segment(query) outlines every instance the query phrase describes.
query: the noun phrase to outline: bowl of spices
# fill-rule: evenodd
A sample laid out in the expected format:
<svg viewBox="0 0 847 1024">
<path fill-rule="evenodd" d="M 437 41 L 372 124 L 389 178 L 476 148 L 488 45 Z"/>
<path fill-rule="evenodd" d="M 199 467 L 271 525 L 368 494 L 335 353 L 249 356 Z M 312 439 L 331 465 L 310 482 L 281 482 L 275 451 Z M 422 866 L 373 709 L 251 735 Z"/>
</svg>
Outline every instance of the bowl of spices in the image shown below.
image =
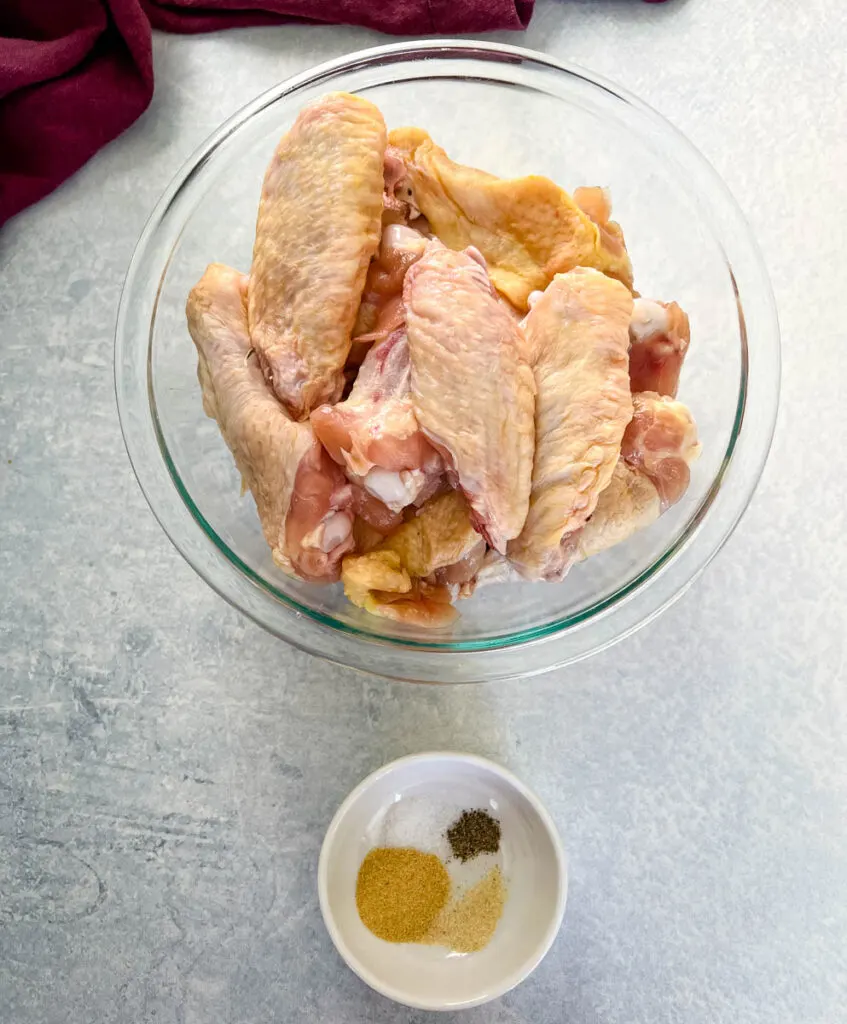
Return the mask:
<svg viewBox="0 0 847 1024">
<path fill-rule="evenodd" d="M 567 892 L 566 860 L 556 827 L 538 798 L 510 772 L 485 759 L 458 753 L 426 753 L 402 758 L 379 769 L 357 786 L 340 807 L 328 829 L 320 855 L 318 881 L 321 910 L 331 938 L 347 965 L 372 988 L 393 1000 L 418 1009 L 452 1010 L 479 1005 L 500 996 L 525 979 L 547 953 L 561 925 Z"/>
</svg>

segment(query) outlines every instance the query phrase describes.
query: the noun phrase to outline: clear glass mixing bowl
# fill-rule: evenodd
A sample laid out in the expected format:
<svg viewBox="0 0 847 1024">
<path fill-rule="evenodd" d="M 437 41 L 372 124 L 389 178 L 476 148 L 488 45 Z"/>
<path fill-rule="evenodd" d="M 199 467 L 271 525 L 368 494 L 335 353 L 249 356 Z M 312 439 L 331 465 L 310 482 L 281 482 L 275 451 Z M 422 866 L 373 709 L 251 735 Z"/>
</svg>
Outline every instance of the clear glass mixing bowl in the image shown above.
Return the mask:
<svg viewBox="0 0 847 1024">
<path fill-rule="evenodd" d="M 431 41 L 380 47 L 338 59 L 276 86 L 229 119 L 188 161 L 160 201 L 138 243 L 122 294 L 116 332 L 116 385 L 123 433 L 136 474 L 155 515 L 180 552 L 217 593 L 280 638 L 314 654 L 378 674 L 413 680 L 460 682 L 534 674 L 587 656 L 633 631 L 678 597 L 721 548 L 748 503 L 766 459 L 776 416 L 779 382 L 778 327 L 768 279 L 749 229 L 726 188 L 702 156 L 669 124 L 646 105 L 586 71 L 516 47 L 475 42 Z M 678 394 L 696 416 L 703 448 L 685 498 L 652 526 L 618 547 L 575 567 L 562 584 L 516 584 L 486 588 L 460 606 L 460 621 L 448 632 L 426 632 L 369 616 L 346 601 L 340 586 L 320 587 L 289 578 L 273 565 L 250 497 L 240 498 L 240 479 L 216 425 L 202 413 L 194 350 L 185 325 L 185 296 L 211 260 L 249 270 L 260 185 L 275 144 L 304 104 L 334 89 L 361 93 L 380 106 L 390 127 L 409 123 L 423 127 L 456 159 L 504 176 L 543 173 L 566 187 L 602 184 L 611 188 L 615 215 L 625 230 L 640 293 L 678 302 L 691 316 L 692 340 Z"/>
</svg>

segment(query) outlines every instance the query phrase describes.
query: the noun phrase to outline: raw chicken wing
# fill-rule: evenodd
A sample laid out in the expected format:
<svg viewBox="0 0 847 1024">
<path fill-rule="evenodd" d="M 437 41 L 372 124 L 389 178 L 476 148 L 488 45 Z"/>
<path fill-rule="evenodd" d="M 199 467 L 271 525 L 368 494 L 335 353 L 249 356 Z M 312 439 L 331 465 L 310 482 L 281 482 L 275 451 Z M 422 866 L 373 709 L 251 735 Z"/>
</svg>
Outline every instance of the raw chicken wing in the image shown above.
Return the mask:
<svg viewBox="0 0 847 1024">
<path fill-rule="evenodd" d="M 295 419 L 305 419 L 314 406 L 339 399 L 343 385 L 343 371 L 369 262 L 379 243 L 383 197 L 383 161 L 387 134 L 381 113 L 370 101 L 338 92 L 324 97 L 304 109 L 278 146 L 265 176 L 260 203 L 249 288 L 248 315 L 251 340 L 273 389 Z"/>
<path fill-rule="evenodd" d="M 372 613 L 426 626 L 446 625 L 454 619 L 455 613 L 450 604 L 451 590 L 474 576 L 486 548 L 471 522 L 467 504 L 459 492 L 450 491 L 429 500 L 415 516 L 400 526 L 378 546 L 367 554 L 347 556 L 343 561 L 342 578 L 348 599 Z"/>
<path fill-rule="evenodd" d="M 364 290 L 354 329 L 354 346 L 381 340 L 404 323 L 405 315 L 402 299 L 403 282 L 408 268 L 422 256 L 428 241 L 420 232 L 401 224 L 389 224 L 383 231 L 378 252 L 368 268 Z"/>
<path fill-rule="evenodd" d="M 627 363 L 628 330 L 633 298 L 623 285 L 595 270 L 581 267 L 556 277 L 534 304 L 523 325 L 533 358 L 538 391 L 536 407 L 536 446 L 529 513 L 521 535 L 509 546 L 508 557 L 526 579 L 561 580 L 569 565 L 568 537 L 583 526 L 594 510 L 599 496 L 608 484 L 620 454 L 622 435 L 632 415 Z"/>
<path fill-rule="evenodd" d="M 699 455 L 700 447 L 697 441 L 696 425 L 690 412 L 685 405 L 668 397 L 649 392 L 635 395 L 633 399 L 634 410 L 632 419 L 627 427 L 621 447 L 621 457 L 629 465 L 649 477 L 659 493 L 663 512 L 678 501 L 686 491 L 690 480 L 689 463 Z"/>
<path fill-rule="evenodd" d="M 690 342 L 690 333 L 688 317 L 676 303 L 662 303 L 638 297 L 634 302 L 630 331 L 630 380 L 633 394 L 648 391 L 672 397 L 676 396 L 681 367 Z"/>
<path fill-rule="evenodd" d="M 316 581 L 331 581 L 338 578 L 340 559 L 352 546 L 351 486 L 317 441 L 309 424 L 293 422 L 270 391 L 251 348 L 246 316 L 247 277 L 221 264 L 212 264 L 190 294 L 187 305 L 188 326 L 198 352 L 198 376 L 202 387 L 204 411 L 218 422 L 222 435 L 233 454 L 244 483 L 254 496 L 263 532 L 277 563 L 286 570 Z"/>
<path fill-rule="evenodd" d="M 535 387 L 521 330 L 495 295 L 483 265 L 474 255 L 452 251 L 432 240 L 423 257 L 408 270 L 403 288 L 412 368 L 411 387 L 415 412 L 421 429 L 445 459 L 451 480 L 460 487 L 468 501 L 474 526 L 494 549 L 504 552 L 508 541 L 519 534 L 527 514 L 533 455 Z"/>
<path fill-rule="evenodd" d="M 475 246 L 487 260 L 494 285 L 517 309 L 526 310 L 529 293 L 546 287 L 554 275 L 579 265 L 592 266 L 632 286 L 632 270 L 619 230 L 610 247 L 609 238 L 565 191 L 548 179 L 534 175 L 508 181 L 451 161 L 423 130 L 409 127 L 392 130 L 388 141 L 404 155 L 415 202 L 437 237 L 454 250 Z"/>
<path fill-rule="evenodd" d="M 575 539 L 575 560 L 582 560 L 619 543 L 654 521 L 669 507 L 681 498 L 688 486 L 690 478 L 689 464 L 701 453 L 695 424 L 690 412 L 682 403 L 657 394 L 646 393 L 633 396 L 634 415 L 624 435 L 620 458 L 609 485 L 601 494 L 594 513 Z"/>
<path fill-rule="evenodd" d="M 345 467 L 351 479 L 394 512 L 398 512 L 418 499 L 425 489 L 434 487 L 443 471 L 443 462 L 419 428 L 412 403 L 410 388 L 410 357 L 405 330 L 401 327 L 384 340 L 375 344 L 366 356 L 349 397 L 336 405 L 324 405 L 312 412 L 311 420 L 315 433 L 335 462 Z"/>
</svg>

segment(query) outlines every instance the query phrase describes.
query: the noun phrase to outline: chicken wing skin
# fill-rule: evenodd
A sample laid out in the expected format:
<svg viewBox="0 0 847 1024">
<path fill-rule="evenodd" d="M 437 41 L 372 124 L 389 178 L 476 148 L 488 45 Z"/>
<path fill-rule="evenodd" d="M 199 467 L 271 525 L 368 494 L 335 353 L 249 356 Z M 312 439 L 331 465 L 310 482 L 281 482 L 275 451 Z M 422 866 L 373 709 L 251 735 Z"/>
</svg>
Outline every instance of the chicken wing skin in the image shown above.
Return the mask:
<svg viewBox="0 0 847 1024">
<path fill-rule="evenodd" d="M 608 487 L 601 494 L 593 515 L 575 538 L 574 560 L 581 561 L 619 543 L 652 523 L 670 506 L 680 500 L 687 489 L 690 479 L 690 465 L 700 454 L 696 425 L 690 412 L 682 403 L 654 393 L 644 393 L 633 396 L 634 415 L 624 435 L 620 458 Z"/>
<path fill-rule="evenodd" d="M 416 205 L 429 223 L 434 234 L 453 250 L 475 246 L 487 260 L 493 285 L 516 307 L 525 312 L 530 292 L 544 289 L 554 276 L 579 265 L 594 267 L 632 286 L 632 268 L 617 224 L 604 233 L 568 194 L 547 178 L 534 176 L 508 180 L 453 162 L 425 131 L 411 127 L 395 129 L 389 135 L 390 144 L 403 154 Z"/>
<path fill-rule="evenodd" d="M 625 286 L 595 270 L 581 267 L 557 276 L 534 304 L 523 325 L 530 348 L 538 390 L 536 406 L 536 446 L 529 513 L 520 536 L 509 545 L 508 557 L 526 579 L 561 580 L 569 565 L 567 538 L 584 525 L 609 481 L 619 457 L 622 437 L 633 412 L 629 385 L 627 347 L 632 298 Z"/>
<path fill-rule="evenodd" d="M 371 613 L 431 627 L 446 625 L 456 617 L 450 602 L 451 590 L 474 575 L 486 547 L 472 525 L 466 501 L 458 491 L 449 491 L 427 501 L 416 515 L 398 527 L 380 544 L 366 554 L 346 556 L 343 562 L 342 579 L 348 599 Z"/>
<path fill-rule="evenodd" d="M 655 486 L 648 476 L 634 469 L 622 459 L 616 465 L 609 484 L 601 494 L 594 512 L 584 527 L 572 535 L 571 563 L 584 560 L 626 540 L 636 532 L 648 526 L 661 515 L 661 501 Z"/>
<path fill-rule="evenodd" d="M 386 130 L 381 113 L 372 103 L 350 94 L 338 93 L 326 96 L 303 109 L 289 132 L 281 139 L 265 175 L 259 209 L 248 295 L 248 317 L 251 340 L 274 391 L 295 419 L 305 419 L 316 405 L 339 399 L 343 385 L 343 370 L 369 263 L 379 244 L 383 198 L 383 161 L 386 145 Z"/>
<path fill-rule="evenodd" d="M 466 501 L 458 491 L 449 491 L 428 500 L 414 517 L 405 522 L 386 538 L 380 548 L 397 553 L 405 570 L 413 577 L 423 578 L 461 563 L 472 552 L 484 544 L 473 527 Z"/>
<path fill-rule="evenodd" d="M 602 249 L 621 260 L 627 255 L 623 231 L 620 225 L 611 219 L 612 208 L 609 189 L 593 186 L 587 187 L 583 186 L 574 190 L 573 201 L 596 226 L 599 232 Z"/>
<path fill-rule="evenodd" d="M 256 503 L 262 530 L 277 563 L 284 569 L 311 580 L 328 581 L 338 578 L 341 556 L 352 547 L 352 491 L 343 474 L 317 442 L 309 423 L 293 422 L 271 392 L 253 353 L 248 331 L 245 305 L 248 277 L 220 264 L 211 264 L 190 293 L 187 304 L 188 327 L 198 353 L 198 371 L 205 412 L 217 422 L 239 470 Z"/>
<path fill-rule="evenodd" d="M 439 241 L 431 241 L 421 259 L 405 274 L 404 295 L 412 369 L 411 386 L 415 414 L 421 429 L 444 458 L 452 481 L 460 487 L 468 501 L 474 525 L 493 548 L 504 553 L 508 541 L 519 534 L 527 514 L 535 435 L 534 422 L 535 385 L 527 357 L 526 344 L 520 328 L 495 295 L 483 265 L 474 256 L 446 249 Z"/>
<path fill-rule="evenodd" d="M 345 594 L 352 603 L 373 615 L 424 628 L 442 628 L 451 624 L 457 617 L 448 586 L 409 577 L 396 552 L 374 551 L 345 562 L 342 574 Z"/>
<path fill-rule="evenodd" d="M 690 340 L 690 330 L 688 316 L 676 303 L 664 303 L 638 297 L 634 302 L 630 331 L 630 380 L 633 394 L 648 391 L 672 397 L 676 396 L 680 373 Z"/>
</svg>

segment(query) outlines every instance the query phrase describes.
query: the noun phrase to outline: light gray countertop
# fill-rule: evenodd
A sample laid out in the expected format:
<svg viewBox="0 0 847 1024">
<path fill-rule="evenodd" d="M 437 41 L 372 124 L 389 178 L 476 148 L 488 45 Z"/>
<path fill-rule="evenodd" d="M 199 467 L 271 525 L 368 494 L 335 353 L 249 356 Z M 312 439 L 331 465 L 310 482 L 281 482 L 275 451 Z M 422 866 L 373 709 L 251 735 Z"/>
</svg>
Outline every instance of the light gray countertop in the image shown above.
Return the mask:
<svg viewBox="0 0 847 1024">
<path fill-rule="evenodd" d="M 317 855 L 328 820 L 351 785 L 390 757 L 428 748 L 456 748 L 488 755 L 513 769 L 546 800 L 570 851 L 571 886 L 563 932 L 534 977 L 500 1002 L 450 1018 L 489 1024 L 836 1024 L 847 1019 L 847 646 L 844 445 L 847 212 L 847 23 L 840 0 L 675 0 L 663 6 L 603 0 L 541 3 L 526 35 L 498 37 L 587 65 L 644 98 L 672 120 L 712 161 L 735 194 L 760 241 L 777 296 L 784 343 L 783 399 L 774 448 L 754 503 L 725 551 L 683 599 L 640 633 L 582 665 L 529 681 L 454 689 L 392 684 L 320 663 L 273 640 L 218 599 L 179 557 L 155 522 L 132 476 L 118 426 L 112 382 L 113 323 L 123 276 L 144 220 L 181 162 L 227 115 L 280 78 L 383 38 L 362 30 L 300 26 L 155 40 L 156 94 L 148 113 L 57 192 L 10 223 L 0 235 L 0 995 L 2 1024 L 417 1022 L 437 1018 L 397 1006 L 372 993 L 340 962 L 320 921 L 315 884 Z"/>
</svg>

